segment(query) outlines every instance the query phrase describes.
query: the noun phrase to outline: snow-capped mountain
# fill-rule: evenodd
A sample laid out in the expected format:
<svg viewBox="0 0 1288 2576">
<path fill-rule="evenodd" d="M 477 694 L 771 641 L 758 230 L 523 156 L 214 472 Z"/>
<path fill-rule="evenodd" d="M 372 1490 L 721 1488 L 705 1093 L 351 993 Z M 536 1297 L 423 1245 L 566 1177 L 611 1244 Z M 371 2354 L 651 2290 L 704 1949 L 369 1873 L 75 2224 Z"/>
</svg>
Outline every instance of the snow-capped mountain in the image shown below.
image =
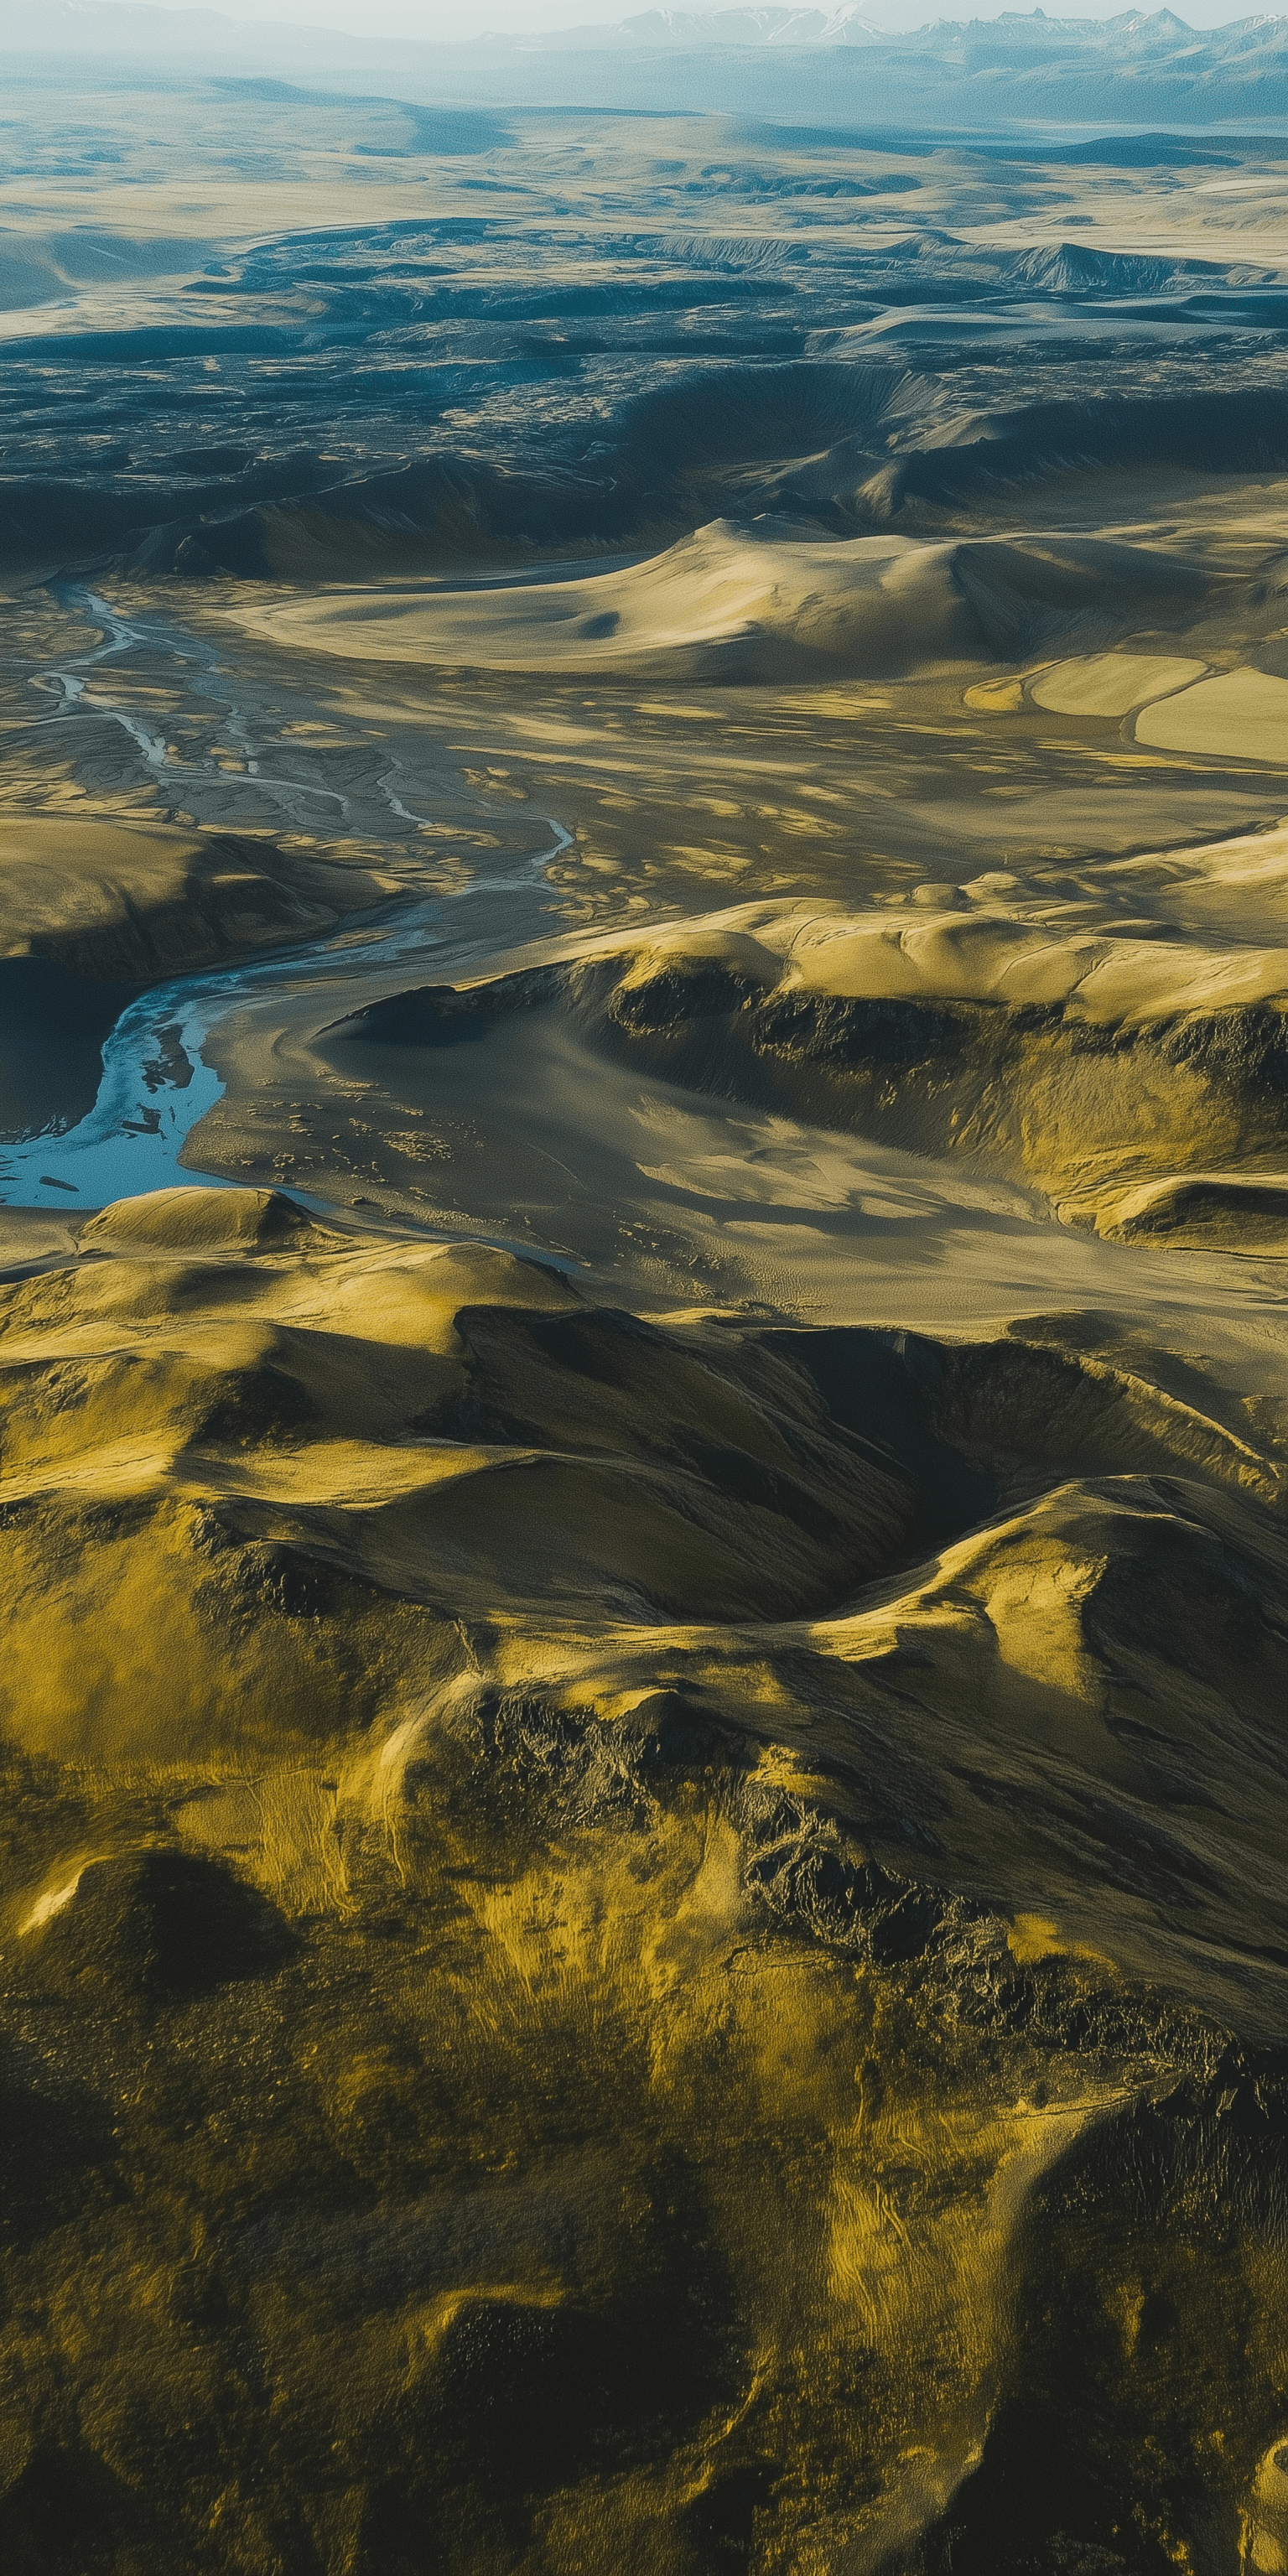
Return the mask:
<svg viewBox="0 0 1288 2576">
<path fill-rule="evenodd" d="M 959 129 L 1008 121 L 1191 126 L 1217 119 L 1288 119 L 1288 16 L 1256 14 L 1222 27 L 1195 31 L 1171 10 L 1128 10 L 1106 21 L 1011 11 L 994 19 L 936 20 L 910 32 L 880 29 L 859 0 L 832 7 L 755 6 L 711 11 L 659 9 L 537 33 L 500 32 L 449 42 L 415 42 L 119 0 L 49 0 L 36 12 L 21 0 L 0 0 L 0 59 L 52 55 L 146 63 L 150 72 L 281 74 L 356 95 L 378 76 L 381 89 L 424 100 L 460 99 L 673 112 L 689 108 L 835 126 L 880 122 Z"/>
<path fill-rule="evenodd" d="M 609 23 L 579 25 L 515 39 L 525 49 L 557 51 L 587 48 L 632 50 L 650 48 L 691 52 L 716 48 L 797 50 L 880 44 L 887 38 L 857 4 L 830 9 L 774 7 L 727 9 L 714 12 L 656 9 Z"/>
</svg>

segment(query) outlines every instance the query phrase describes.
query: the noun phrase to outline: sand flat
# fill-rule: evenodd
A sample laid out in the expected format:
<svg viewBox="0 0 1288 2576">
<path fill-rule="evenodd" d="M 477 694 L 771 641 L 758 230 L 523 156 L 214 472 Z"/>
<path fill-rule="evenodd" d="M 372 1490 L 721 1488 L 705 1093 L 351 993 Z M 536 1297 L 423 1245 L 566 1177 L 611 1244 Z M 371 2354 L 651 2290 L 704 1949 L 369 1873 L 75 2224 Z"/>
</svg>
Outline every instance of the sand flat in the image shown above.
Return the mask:
<svg viewBox="0 0 1288 2576">
<path fill-rule="evenodd" d="M 1036 705 L 1066 715 L 1121 716 L 1142 705 L 1172 693 L 1203 677 L 1206 664 L 1176 657 L 1111 653 L 1062 662 L 1043 671 L 1031 684 L 1030 693 Z"/>
<path fill-rule="evenodd" d="M 1201 682 L 1172 701 L 1148 708 L 1136 721 L 1136 740 L 1161 748 L 1259 761 L 1275 766 L 1288 766 L 1288 681 L 1256 670 L 1244 668 Z"/>
</svg>

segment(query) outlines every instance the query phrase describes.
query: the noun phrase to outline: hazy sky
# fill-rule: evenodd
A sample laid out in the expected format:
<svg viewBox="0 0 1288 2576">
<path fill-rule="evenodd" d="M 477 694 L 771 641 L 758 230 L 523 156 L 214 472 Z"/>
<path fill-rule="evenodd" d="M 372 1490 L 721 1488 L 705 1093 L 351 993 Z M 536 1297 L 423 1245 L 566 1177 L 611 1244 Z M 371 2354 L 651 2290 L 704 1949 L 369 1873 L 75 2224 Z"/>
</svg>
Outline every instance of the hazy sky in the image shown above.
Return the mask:
<svg viewBox="0 0 1288 2576">
<path fill-rule="evenodd" d="M 314 24 L 355 33 L 426 40 L 454 40 L 492 30 L 542 29 L 618 20 L 637 14 L 647 0 L 203 0 L 224 16 L 263 22 Z M 861 13 L 877 26 L 893 29 L 917 26 L 934 19 L 992 19 L 1004 13 L 1005 0 L 939 0 L 939 5 L 925 6 L 925 0 L 866 0 Z M 1277 11 L 1258 12 L 1245 0 L 1188 0 L 1174 13 L 1192 27 L 1218 26 L 1255 14 L 1278 15 Z M 1054 0 L 1046 16 L 1109 18 L 1122 13 L 1123 0 L 1088 0 L 1088 5 L 1063 10 Z M 154 0 L 154 5 L 185 9 L 193 0 Z M 829 6 L 829 0 L 802 0 L 802 4 Z M 690 8 L 702 6 L 702 0 L 687 0 Z"/>
</svg>

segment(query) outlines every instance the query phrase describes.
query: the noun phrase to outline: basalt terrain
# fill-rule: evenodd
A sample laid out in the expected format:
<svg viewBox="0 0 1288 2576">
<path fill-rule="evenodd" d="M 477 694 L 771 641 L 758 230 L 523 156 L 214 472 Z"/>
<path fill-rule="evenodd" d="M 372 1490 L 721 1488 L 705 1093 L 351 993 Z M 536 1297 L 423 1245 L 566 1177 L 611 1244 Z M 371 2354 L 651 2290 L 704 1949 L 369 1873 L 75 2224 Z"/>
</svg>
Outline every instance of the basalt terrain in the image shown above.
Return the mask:
<svg viewBox="0 0 1288 2576">
<path fill-rule="evenodd" d="M 11 61 L 0 221 L 0 1760 L 0 2548 L 22 2576 L 1263 2576 L 1288 2568 L 1288 1334 L 1288 191 L 1283 140 L 1212 84 L 1277 78 L 1266 32 L 1178 41 L 1161 21 L 1028 43 L 1060 66 L 1040 133 L 1018 35 L 963 30 L 893 48 L 887 126 L 769 122 L 766 11 L 731 45 L 764 112 L 674 97 L 682 26 L 537 50 L 525 104 L 514 71 L 356 79 L 195 65 Z M 784 108 L 869 43 L 847 12 L 784 52 Z M 974 102 L 948 125 L 945 63 Z"/>
</svg>

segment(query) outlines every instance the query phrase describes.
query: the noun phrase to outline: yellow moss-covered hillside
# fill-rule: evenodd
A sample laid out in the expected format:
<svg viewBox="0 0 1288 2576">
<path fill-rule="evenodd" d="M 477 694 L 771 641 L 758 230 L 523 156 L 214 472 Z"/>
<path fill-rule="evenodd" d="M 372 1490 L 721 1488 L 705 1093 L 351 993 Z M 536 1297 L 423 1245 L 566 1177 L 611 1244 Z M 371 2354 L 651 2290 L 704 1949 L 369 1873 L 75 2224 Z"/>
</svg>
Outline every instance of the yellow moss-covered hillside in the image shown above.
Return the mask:
<svg viewBox="0 0 1288 2576">
<path fill-rule="evenodd" d="M 1092 2440 L 1154 2564 L 1238 2528 L 1288 2389 L 1274 2164 L 1286 1941 L 1271 1848 L 1284 1701 L 1282 1456 L 1248 1415 L 1199 1379 L 1038 1323 L 974 1346 L 695 1316 L 665 1324 L 594 1306 L 558 1271 L 482 1247 L 331 1230 L 273 1194 L 190 1189 L 117 1206 L 82 1227 L 78 1254 L 0 1286 L 0 1566 L 3 1570 L 6 2464 L 0 2531 L 20 2567 L 525 2571 L 768 2568 L 881 2567 L 894 2549 L 976 2567 L 1016 2497 L 1009 2456 L 1039 2438 L 1052 2475 L 1078 2477 Z M 1200 2403 L 1214 2438 L 1178 2468 L 1173 2414 Z"/>
</svg>

